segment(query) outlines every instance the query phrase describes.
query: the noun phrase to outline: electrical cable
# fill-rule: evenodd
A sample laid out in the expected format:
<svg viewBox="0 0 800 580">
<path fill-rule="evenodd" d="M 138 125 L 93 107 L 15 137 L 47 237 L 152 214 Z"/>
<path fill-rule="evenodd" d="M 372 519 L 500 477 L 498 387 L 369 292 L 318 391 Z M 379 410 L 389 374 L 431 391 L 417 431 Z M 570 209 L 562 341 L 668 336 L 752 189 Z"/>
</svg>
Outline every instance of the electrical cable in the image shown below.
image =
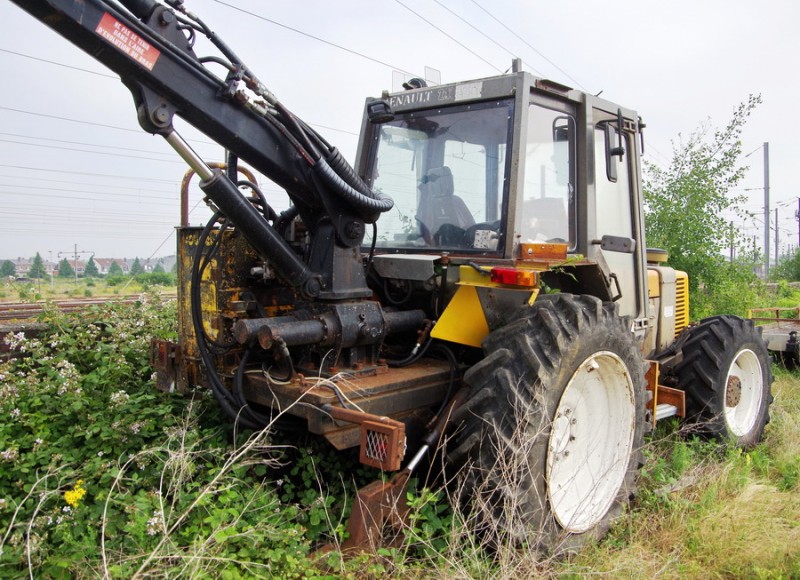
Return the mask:
<svg viewBox="0 0 800 580">
<path fill-rule="evenodd" d="M 570 75 L 564 70 L 529 43 L 521 36 L 515 32 L 475 0 L 470 0 L 474 4 L 496 22 L 521 41 L 538 55 L 554 67 L 587 93 L 590 92 L 581 83 Z"/>
<path fill-rule="evenodd" d="M 453 37 L 405 4 L 400 0 L 395 0 L 395 2 L 399 4 L 435 29 L 448 38 L 488 65 L 499 73 L 503 73 L 503 70 L 497 67 L 489 61 L 481 56 L 470 48 Z"/>
<path fill-rule="evenodd" d="M 264 428 L 271 422 L 271 418 L 252 409 L 249 405 L 244 395 L 244 379 L 245 369 L 252 352 L 252 348 L 247 348 L 242 355 L 234 379 L 234 391 L 237 402 L 240 406 L 240 412 L 246 414 L 250 420 Z"/>
<path fill-rule="evenodd" d="M 255 193 L 259 200 L 262 207 L 262 212 L 266 220 L 274 223 L 278 216 L 274 209 L 269 205 L 264 194 L 258 185 L 248 180 L 240 180 L 235 183 L 240 187 L 248 187 Z"/>
<path fill-rule="evenodd" d="M 434 346 L 434 350 L 444 354 L 450 365 L 450 376 L 446 393 L 439 408 L 436 412 L 436 416 L 439 416 L 445 409 L 454 391 L 458 369 L 458 363 L 456 357 L 448 347 L 443 344 L 438 344 Z"/>
<path fill-rule="evenodd" d="M 235 408 L 236 402 L 234 397 L 225 387 L 218 374 L 212 357 L 203 338 L 205 331 L 202 319 L 202 311 L 200 301 L 200 266 L 205 240 L 216 222 L 222 216 L 219 211 L 208 223 L 201 234 L 195 251 L 191 274 L 190 301 L 192 323 L 197 339 L 198 351 L 206 369 L 211 391 L 224 413 L 244 427 L 258 430 L 258 426 L 247 418 L 242 417 L 239 411 Z"/>
<path fill-rule="evenodd" d="M 373 263 L 373 260 L 376 247 L 378 229 L 377 231 L 377 222 L 372 222 L 372 238 L 369 252 L 367 261 L 365 267 L 365 277 L 368 277 Z"/>
</svg>

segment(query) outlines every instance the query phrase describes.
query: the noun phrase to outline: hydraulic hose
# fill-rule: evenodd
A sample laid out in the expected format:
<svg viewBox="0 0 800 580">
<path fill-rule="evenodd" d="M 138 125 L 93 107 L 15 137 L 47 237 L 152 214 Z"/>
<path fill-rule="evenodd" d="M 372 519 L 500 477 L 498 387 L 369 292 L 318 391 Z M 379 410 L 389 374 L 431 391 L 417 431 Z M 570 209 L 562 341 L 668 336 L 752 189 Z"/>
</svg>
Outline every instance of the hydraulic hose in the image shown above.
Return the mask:
<svg viewBox="0 0 800 580">
<path fill-rule="evenodd" d="M 327 162 L 336 173 L 348 184 L 360 192 L 368 197 L 375 198 L 375 194 L 359 176 L 348 162 L 344 159 L 339 150 L 335 148 L 331 148 L 326 158 Z"/>
<path fill-rule="evenodd" d="M 325 160 L 319 159 L 312 168 L 316 175 L 348 204 L 356 210 L 365 222 L 372 223 L 377 219 L 378 214 L 391 210 L 394 205 L 393 199 L 383 194 L 372 192 L 374 197 L 363 194 L 338 175 Z"/>
</svg>

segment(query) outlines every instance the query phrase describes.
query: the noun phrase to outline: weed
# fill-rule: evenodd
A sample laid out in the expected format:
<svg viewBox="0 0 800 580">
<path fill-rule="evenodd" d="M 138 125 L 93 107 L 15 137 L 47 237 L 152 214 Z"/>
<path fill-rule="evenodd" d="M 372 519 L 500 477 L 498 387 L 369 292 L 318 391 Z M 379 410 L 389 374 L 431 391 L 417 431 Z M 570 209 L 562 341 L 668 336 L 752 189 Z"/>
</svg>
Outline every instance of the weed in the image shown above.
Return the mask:
<svg viewBox="0 0 800 580">
<path fill-rule="evenodd" d="M 500 517 L 489 501 L 500 485 L 513 490 L 530 467 L 519 453 L 517 464 L 498 453 L 498 476 L 471 490 L 472 504 L 463 503 L 463 481 L 455 477 L 442 488 L 411 487 L 406 498 L 411 509 L 403 544 L 346 562 L 336 551 L 317 563 L 308 556 L 323 542 L 340 543 L 355 489 L 381 474 L 360 466 L 352 455 L 334 452 L 326 445 L 268 433 L 231 433 L 222 423 L 217 405 L 205 391 L 187 399 L 154 391 L 145 357 L 151 335 L 174 338 L 174 306 L 148 294 L 135 304 L 96 307 L 77 317 L 49 309 L 43 318 L 51 327 L 36 339 L 20 334 L 5 339 L 27 356 L 0 363 L 0 576 L 302 577 L 327 575 L 345 577 L 491 577 L 582 576 L 589 573 L 633 577 L 792 577 L 800 574 L 800 404 L 800 376 L 778 370 L 772 416 L 764 443 L 746 452 L 691 437 L 675 420 L 661 423 L 645 446 L 638 496 L 604 539 L 557 559 L 544 557 L 535 544 L 538 530 L 527 530 L 529 541 L 520 545 L 518 511 L 511 493 Z"/>
</svg>

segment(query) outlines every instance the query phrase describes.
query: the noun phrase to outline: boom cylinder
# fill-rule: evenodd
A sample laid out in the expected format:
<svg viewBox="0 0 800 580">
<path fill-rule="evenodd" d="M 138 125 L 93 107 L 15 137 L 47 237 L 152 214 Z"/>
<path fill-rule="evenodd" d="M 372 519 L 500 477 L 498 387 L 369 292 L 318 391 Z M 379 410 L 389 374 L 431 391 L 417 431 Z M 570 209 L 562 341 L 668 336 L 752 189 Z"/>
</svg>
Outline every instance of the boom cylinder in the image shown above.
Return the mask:
<svg viewBox="0 0 800 580">
<path fill-rule="evenodd" d="M 320 277 L 313 272 L 302 262 L 285 241 L 241 193 L 236 186 L 221 170 L 210 168 L 176 132 L 172 131 L 164 138 L 202 180 L 199 185 L 204 192 L 242 233 L 257 252 L 269 260 L 280 274 L 294 287 L 300 287 L 302 293 L 309 298 L 317 297 L 321 290 Z"/>
</svg>

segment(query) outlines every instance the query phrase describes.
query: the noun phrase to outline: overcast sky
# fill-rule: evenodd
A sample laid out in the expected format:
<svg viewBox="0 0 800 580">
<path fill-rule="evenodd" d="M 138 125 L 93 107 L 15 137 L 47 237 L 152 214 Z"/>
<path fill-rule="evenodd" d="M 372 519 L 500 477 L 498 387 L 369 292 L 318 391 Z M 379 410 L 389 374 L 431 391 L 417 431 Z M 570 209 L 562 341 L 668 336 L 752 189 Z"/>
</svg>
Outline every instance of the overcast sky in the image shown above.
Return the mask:
<svg viewBox="0 0 800 580">
<path fill-rule="evenodd" d="M 508 69 L 513 55 L 521 57 L 530 72 L 602 96 L 639 112 L 646 122 L 646 159 L 661 165 L 667 164 L 674 144 L 706 122 L 724 127 L 737 105 L 756 92 L 764 98 L 744 129 L 743 147 L 750 169 L 738 193 L 747 193 L 751 219 L 734 221 L 746 234 L 763 236 L 763 142 L 769 142 L 772 208 L 779 209 L 778 229 L 781 252 L 798 242 L 798 223 L 795 216 L 800 187 L 793 171 L 800 161 L 800 143 L 795 108 L 800 99 L 796 60 L 800 54 L 800 3 L 793 0 L 674 0 L 666 3 L 641 0 L 574 1 L 440 0 L 319 1 L 188 0 L 184 3 L 222 37 L 283 102 L 353 160 L 364 99 L 391 88 L 399 70 L 423 75 L 426 66 L 440 71 L 442 83 L 495 75 Z M 139 130 L 129 92 L 102 66 L 11 3 L 0 2 L 0 258 L 30 257 L 38 251 L 46 259 L 77 250 L 95 253 L 97 257 L 156 257 L 174 253 L 173 227 L 179 220 L 179 183 L 186 167 L 161 139 Z M 220 149 L 182 124 L 178 129 L 208 161 L 222 159 Z M 200 225 L 208 215 L 201 206 L 191 214 L 191 222 Z M 264 180 L 264 188 L 277 197 L 276 188 Z M 194 206 L 203 196 L 195 192 L 190 203 Z"/>
</svg>

